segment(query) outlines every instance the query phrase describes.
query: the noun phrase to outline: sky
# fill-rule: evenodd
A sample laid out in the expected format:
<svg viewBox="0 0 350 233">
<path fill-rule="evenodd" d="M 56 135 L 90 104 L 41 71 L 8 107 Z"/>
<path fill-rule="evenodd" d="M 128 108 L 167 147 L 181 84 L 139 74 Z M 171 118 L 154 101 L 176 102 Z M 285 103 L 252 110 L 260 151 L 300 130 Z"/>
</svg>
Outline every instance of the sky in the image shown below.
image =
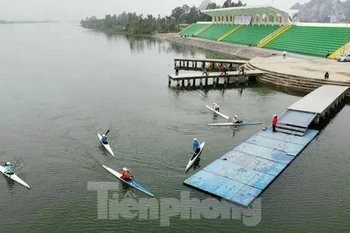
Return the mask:
<svg viewBox="0 0 350 233">
<path fill-rule="evenodd" d="M 199 6 L 202 0 L 0 0 L 0 19 L 9 20 L 45 20 L 47 19 L 63 21 L 67 20 L 79 20 L 83 18 L 92 16 L 103 17 L 107 14 L 121 14 L 123 11 L 141 13 L 145 15 L 149 14 L 165 16 L 170 14 L 172 9 L 183 4 Z M 280 8 L 286 10 L 296 2 L 304 3 L 309 1 L 307 0 L 275 0 L 275 5 Z M 242 0 L 243 4 L 247 2 L 248 6 L 272 4 L 272 0 Z M 213 0 L 217 3 L 222 4 L 225 0 Z M 235 2 L 239 0 L 232 0 Z"/>
</svg>

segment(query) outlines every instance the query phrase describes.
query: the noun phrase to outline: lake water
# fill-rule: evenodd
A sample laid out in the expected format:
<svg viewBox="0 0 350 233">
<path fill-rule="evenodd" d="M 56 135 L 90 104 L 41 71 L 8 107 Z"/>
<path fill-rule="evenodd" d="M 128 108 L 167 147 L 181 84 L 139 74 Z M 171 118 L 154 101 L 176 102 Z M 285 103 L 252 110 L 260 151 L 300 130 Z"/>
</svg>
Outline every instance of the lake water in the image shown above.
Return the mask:
<svg viewBox="0 0 350 233">
<path fill-rule="evenodd" d="M 167 88 L 167 74 L 173 72 L 173 58 L 181 56 L 210 57 L 223 57 L 195 49 L 144 38 L 110 37 L 69 24 L 29 24 L 25 25 L 0 25 L 0 125 L 0 162 L 22 160 L 24 165 L 18 173 L 33 188 L 29 190 L 2 177 L 0 183 L 1 232 L 91 232 L 95 233 L 130 232 L 259 232 L 267 233 L 282 232 L 348 232 L 350 215 L 349 174 L 349 144 L 350 108 L 348 104 L 285 171 L 272 184 L 261 196 L 258 204 L 251 209 L 245 210 L 230 203 L 221 202 L 221 207 L 234 209 L 231 219 L 207 219 L 213 217 L 204 212 L 200 219 L 190 219 L 186 215 L 171 217 L 170 222 L 166 222 L 167 217 L 186 210 L 175 208 L 182 195 L 189 195 L 205 203 L 212 197 L 183 185 L 182 181 L 195 172 L 183 173 L 190 155 L 192 142 L 194 137 L 207 143 L 200 162 L 202 168 L 269 124 L 272 115 L 282 113 L 285 108 L 301 98 L 259 85 L 247 86 L 240 94 L 240 89 L 180 91 Z M 221 127 L 207 127 L 208 123 L 225 121 L 214 117 L 204 106 L 213 102 L 218 103 L 223 112 L 231 115 L 236 114 L 245 119 L 263 121 L 263 125 L 244 127 L 236 129 Z M 102 168 L 101 163 L 120 171 L 124 165 L 131 168 L 137 180 L 155 194 L 155 199 L 150 200 L 142 193 L 125 189 L 114 177 Z M 116 157 L 112 157 L 100 148 L 96 133 L 102 133 L 110 129 L 109 138 Z M 160 204 L 154 208 L 161 213 L 153 215 L 151 220 L 143 219 L 139 210 L 144 202 Z M 106 195 L 95 190 L 109 187 L 116 186 L 118 191 L 108 191 L 109 209 L 104 208 L 107 202 Z M 117 219 L 118 213 L 131 207 L 130 216 L 122 215 Z"/>
</svg>

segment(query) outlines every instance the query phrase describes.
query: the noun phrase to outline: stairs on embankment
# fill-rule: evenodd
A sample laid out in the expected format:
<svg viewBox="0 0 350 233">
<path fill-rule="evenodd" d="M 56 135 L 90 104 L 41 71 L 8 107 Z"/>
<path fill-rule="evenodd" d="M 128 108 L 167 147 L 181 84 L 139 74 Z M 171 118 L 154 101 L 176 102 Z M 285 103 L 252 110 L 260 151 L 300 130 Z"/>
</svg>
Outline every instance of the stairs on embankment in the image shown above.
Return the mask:
<svg viewBox="0 0 350 233">
<path fill-rule="evenodd" d="M 298 76 L 280 73 L 275 72 L 264 69 L 259 68 L 255 66 L 248 62 L 245 65 L 247 70 L 259 70 L 265 72 L 259 77 L 258 81 L 264 83 L 276 86 L 284 87 L 290 90 L 298 91 L 299 92 L 308 93 L 314 90 L 323 85 L 331 85 L 346 86 L 350 86 L 350 82 L 345 82 L 332 80 L 318 79 Z M 350 97 L 350 90 L 346 94 L 347 97 Z"/>
</svg>

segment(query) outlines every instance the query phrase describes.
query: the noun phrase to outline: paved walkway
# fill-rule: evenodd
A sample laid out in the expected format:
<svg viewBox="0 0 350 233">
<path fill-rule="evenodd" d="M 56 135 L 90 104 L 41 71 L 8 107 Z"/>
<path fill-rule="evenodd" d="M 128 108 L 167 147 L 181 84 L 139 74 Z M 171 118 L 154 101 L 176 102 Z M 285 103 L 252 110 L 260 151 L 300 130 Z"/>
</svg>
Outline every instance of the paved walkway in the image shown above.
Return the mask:
<svg viewBox="0 0 350 233">
<path fill-rule="evenodd" d="M 332 60 L 320 58 L 304 58 L 288 57 L 287 53 L 287 58 L 283 60 L 282 56 L 278 56 L 266 58 L 257 57 L 250 60 L 250 64 L 258 68 L 278 73 L 291 75 L 303 77 L 307 78 L 324 79 L 324 74 L 328 71 L 330 75 L 329 80 L 339 81 L 346 82 L 350 82 L 350 62 L 339 62 Z"/>
</svg>

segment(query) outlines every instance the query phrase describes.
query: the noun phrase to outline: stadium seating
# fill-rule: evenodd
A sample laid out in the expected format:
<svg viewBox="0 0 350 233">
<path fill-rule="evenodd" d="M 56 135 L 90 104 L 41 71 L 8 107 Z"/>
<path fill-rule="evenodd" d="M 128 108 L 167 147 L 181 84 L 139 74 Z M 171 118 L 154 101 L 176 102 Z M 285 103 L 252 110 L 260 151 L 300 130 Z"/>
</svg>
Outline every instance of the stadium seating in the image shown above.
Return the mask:
<svg viewBox="0 0 350 233">
<path fill-rule="evenodd" d="M 196 24 L 193 24 L 188 27 L 179 33 L 182 36 L 188 36 L 197 35 L 195 34 L 199 32 L 199 31 L 204 29 L 204 28 L 208 26 L 208 24 L 194 23 Z"/>
<path fill-rule="evenodd" d="M 229 32 L 230 31 L 235 28 L 235 26 L 230 24 L 214 24 L 214 25 L 197 35 L 197 37 L 212 40 L 217 40 L 222 36 Z"/>
<path fill-rule="evenodd" d="M 245 25 L 227 37 L 222 40 L 222 41 L 231 43 L 249 45 L 256 46 L 259 42 L 261 40 L 279 28 L 278 24 L 274 26 L 270 25 L 264 26 L 266 25 L 257 25 L 251 26 Z"/>
<path fill-rule="evenodd" d="M 349 29 L 342 27 L 321 27 L 299 26 L 294 26 L 288 30 L 275 39 L 269 43 L 263 48 L 266 48 L 297 53 L 316 56 L 320 56 L 324 57 L 328 52 L 333 52 L 338 49 L 350 40 L 350 27 Z"/>
</svg>

